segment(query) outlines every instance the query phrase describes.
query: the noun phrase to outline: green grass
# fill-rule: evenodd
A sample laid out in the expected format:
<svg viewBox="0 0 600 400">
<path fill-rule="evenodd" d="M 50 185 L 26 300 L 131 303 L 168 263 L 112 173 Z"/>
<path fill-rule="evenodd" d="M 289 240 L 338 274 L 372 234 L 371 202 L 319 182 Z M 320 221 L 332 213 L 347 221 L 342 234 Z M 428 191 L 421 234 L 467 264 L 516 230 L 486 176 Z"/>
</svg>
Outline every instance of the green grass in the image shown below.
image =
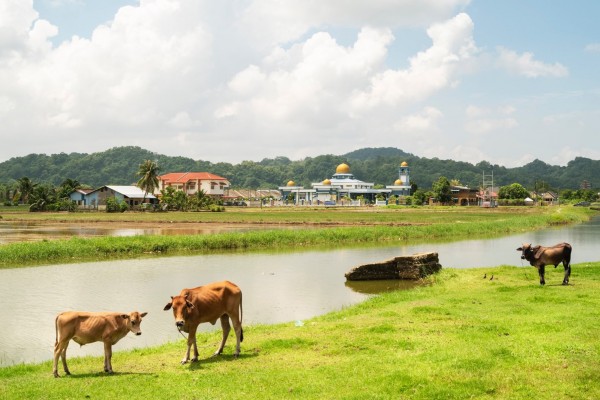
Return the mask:
<svg viewBox="0 0 600 400">
<path fill-rule="evenodd" d="M 401 243 L 438 240 L 455 240 L 468 238 L 483 232 L 490 237 L 542 228 L 554 225 L 583 222 L 595 213 L 585 208 L 569 207 L 551 207 L 531 209 L 509 209 L 493 211 L 461 207 L 431 209 L 427 212 L 420 209 L 404 209 L 401 213 L 394 210 L 344 212 L 327 214 L 345 225 L 316 229 L 270 230 L 202 235 L 112 237 L 90 238 L 77 238 L 26 243 L 15 243 L 0 246 L 0 268 L 12 268 L 39 264 L 61 263 L 126 258 L 248 250 L 293 249 L 326 246 L 348 246 L 372 243 Z M 237 212 L 238 222 L 243 222 L 246 215 L 278 216 L 280 222 L 293 223 L 288 215 L 301 216 L 305 223 L 314 226 L 322 221 L 324 213 L 320 210 L 287 211 L 283 216 L 277 212 Z M 141 222 L 146 215 L 157 214 L 133 214 L 142 218 L 131 223 Z M 188 215 L 200 215 L 196 213 L 184 213 Z M 54 217 L 54 213 L 45 216 Z"/>
<path fill-rule="evenodd" d="M 246 326 L 241 358 L 233 360 L 232 340 L 221 357 L 209 358 L 219 342 L 219 332 L 198 335 L 202 361 L 189 365 L 178 365 L 185 349 L 183 340 L 157 347 L 116 353 L 113 357 L 114 376 L 101 373 L 102 357 L 73 358 L 70 362 L 72 376 L 54 379 L 50 362 L 33 365 L 22 365 L 0 369 L 0 398 L 59 399 L 83 398 L 98 399 L 130 398 L 175 399 L 339 399 L 600 399 L 600 345 L 598 334 L 600 325 L 600 262 L 574 265 L 570 286 L 561 286 L 562 268 L 547 270 L 547 286 L 539 287 L 535 268 L 506 266 L 461 270 L 447 269 L 429 279 L 428 285 L 411 290 L 386 293 L 354 306 L 305 321 L 300 328 L 292 322 L 271 326 Z M 496 277 L 493 281 L 483 278 L 484 273 Z"/>
<path fill-rule="evenodd" d="M 19 207 L 6 207 L 0 210 L 0 216 L 4 222 L 18 221 L 31 222 L 78 223 L 92 224 L 97 222 L 174 223 L 226 223 L 279 224 L 338 225 L 381 224 L 385 225 L 400 224 L 421 224 L 477 221 L 483 219 L 494 221 L 517 215 L 524 216 L 555 213 L 557 207 L 502 207 L 487 209 L 476 207 L 421 207 L 390 206 L 386 207 L 339 207 L 335 208 L 285 207 L 259 208 L 227 208 L 227 212 L 133 212 L 117 213 L 95 212 L 52 212 L 45 213 L 29 212 Z M 586 207 L 580 207 L 582 213 L 591 212 Z M 565 206 L 560 208 L 577 210 L 577 207 Z"/>
</svg>

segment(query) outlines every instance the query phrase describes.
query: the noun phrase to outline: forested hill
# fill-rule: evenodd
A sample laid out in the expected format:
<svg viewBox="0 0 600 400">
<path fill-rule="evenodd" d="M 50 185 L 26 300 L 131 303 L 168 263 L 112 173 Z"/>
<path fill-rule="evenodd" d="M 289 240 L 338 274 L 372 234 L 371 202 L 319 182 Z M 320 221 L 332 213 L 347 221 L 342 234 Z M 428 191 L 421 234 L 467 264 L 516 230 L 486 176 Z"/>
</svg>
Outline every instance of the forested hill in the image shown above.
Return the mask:
<svg viewBox="0 0 600 400">
<path fill-rule="evenodd" d="M 517 168 L 508 168 L 483 162 L 477 164 L 448 160 L 422 158 L 395 148 L 365 148 L 341 155 L 324 155 L 293 161 L 285 157 L 256 161 L 244 161 L 238 164 L 214 163 L 182 157 L 173 157 L 154 153 L 139 147 L 116 147 L 102 152 L 87 154 L 76 153 L 66 154 L 32 154 L 22 157 L 16 157 L 0 163 L 0 183 L 8 184 L 25 176 L 35 182 L 59 185 L 68 178 L 93 187 L 110 184 L 117 185 L 133 184 L 138 180 L 136 173 L 140 164 L 146 160 L 156 160 L 162 173 L 192 171 L 206 171 L 228 178 L 234 188 L 276 188 L 284 185 L 290 180 L 309 188 L 312 182 L 318 182 L 331 177 L 340 163 L 345 162 L 351 166 L 351 171 L 357 179 L 381 185 L 391 185 L 398 177 L 398 167 L 403 160 L 409 164 L 412 182 L 425 189 L 429 189 L 434 181 L 441 176 L 459 180 L 461 184 L 479 188 L 483 174 L 493 174 L 495 185 L 502 186 L 517 182 L 528 188 L 542 184 L 554 189 L 578 189 L 582 181 L 587 180 L 595 188 L 600 187 L 600 161 L 579 157 L 571 161 L 564 167 L 550 165 L 538 160 Z"/>
</svg>

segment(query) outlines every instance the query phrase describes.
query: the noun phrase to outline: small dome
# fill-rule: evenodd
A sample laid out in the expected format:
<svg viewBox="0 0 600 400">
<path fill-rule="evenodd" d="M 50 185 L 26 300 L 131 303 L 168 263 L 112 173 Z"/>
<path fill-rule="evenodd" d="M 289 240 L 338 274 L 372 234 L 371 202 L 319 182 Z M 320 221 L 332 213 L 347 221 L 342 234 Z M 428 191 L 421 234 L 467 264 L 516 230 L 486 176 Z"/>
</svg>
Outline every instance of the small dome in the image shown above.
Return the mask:
<svg viewBox="0 0 600 400">
<path fill-rule="evenodd" d="M 287 186 L 289 187 L 294 186 L 296 185 L 294 181 L 293 180 L 289 180 L 291 181 L 288 181 Z"/>
<path fill-rule="evenodd" d="M 408 165 L 409 164 L 405 161 L 404 160 L 401 164 L 401 167 L 407 167 Z"/>
<path fill-rule="evenodd" d="M 350 167 L 345 163 L 341 163 L 343 164 L 338 165 L 336 169 L 336 173 L 339 174 L 346 174 L 350 172 Z"/>
<path fill-rule="evenodd" d="M 395 186 L 401 186 L 403 183 L 401 179 L 397 179 L 394 183 Z"/>
<path fill-rule="evenodd" d="M 331 181 L 328 179 L 326 179 L 322 181 L 322 184 L 325 185 L 331 185 Z"/>
</svg>

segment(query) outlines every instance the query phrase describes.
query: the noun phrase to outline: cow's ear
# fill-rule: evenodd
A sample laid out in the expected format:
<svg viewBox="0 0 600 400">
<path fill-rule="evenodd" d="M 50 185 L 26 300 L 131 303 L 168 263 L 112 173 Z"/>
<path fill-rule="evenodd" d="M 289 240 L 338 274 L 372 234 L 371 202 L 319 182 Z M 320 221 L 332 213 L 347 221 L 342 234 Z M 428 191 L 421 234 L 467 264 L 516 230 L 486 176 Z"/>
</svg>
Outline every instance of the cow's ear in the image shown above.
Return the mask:
<svg viewBox="0 0 600 400">
<path fill-rule="evenodd" d="M 146 316 L 148 313 L 146 312 L 141 313 L 140 315 L 142 318 Z"/>
<path fill-rule="evenodd" d="M 194 305 L 190 302 L 186 300 L 186 303 L 187 307 L 192 308 L 194 308 Z"/>
<path fill-rule="evenodd" d="M 520 247 L 515 250 L 519 251 L 522 251 L 523 249 L 524 248 Z"/>
<path fill-rule="evenodd" d="M 129 319 L 130 318 L 128 314 L 121 314 L 121 318 L 125 319 Z"/>
<path fill-rule="evenodd" d="M 168 310 L 172 307 L 172 302 L 169 302 L 164 308 L 163 310 L 167 311 Z"/>
</svg>

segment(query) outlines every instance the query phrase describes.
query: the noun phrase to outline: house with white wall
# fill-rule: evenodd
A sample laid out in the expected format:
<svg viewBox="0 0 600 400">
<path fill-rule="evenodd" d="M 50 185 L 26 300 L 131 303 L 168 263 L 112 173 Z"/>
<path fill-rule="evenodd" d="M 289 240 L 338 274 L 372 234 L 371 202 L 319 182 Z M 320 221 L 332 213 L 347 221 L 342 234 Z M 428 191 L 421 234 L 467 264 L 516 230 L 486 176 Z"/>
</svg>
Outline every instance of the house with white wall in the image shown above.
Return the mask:
<svg viewBox="0 0 600 400">
<path fill-rule="evenodd" d="M 230 182 L 226 178 L 207 172 L 173 172 L 158 177 L 159 181 L 159 190 L 163 190 L 169 186 L 182 191 L 189 195 L 193 195 L 201 190 L 207 195 L 220 197 L 224 195 L 230 186 Z"/>
</svg>

